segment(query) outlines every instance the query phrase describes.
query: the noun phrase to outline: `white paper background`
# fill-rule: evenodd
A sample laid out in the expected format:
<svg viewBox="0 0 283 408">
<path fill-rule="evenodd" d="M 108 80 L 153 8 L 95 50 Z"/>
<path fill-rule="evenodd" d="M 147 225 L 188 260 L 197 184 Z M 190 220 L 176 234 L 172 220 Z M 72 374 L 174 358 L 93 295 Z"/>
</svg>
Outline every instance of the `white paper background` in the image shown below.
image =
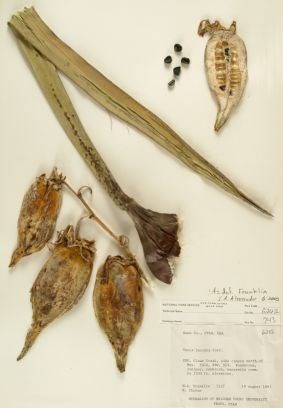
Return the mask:
<svg viewBox="0 0 283 408">
<path fill-rule="evenodd" d="M 283 6 L 279 0 L 213 0 L 184 1 L 178 0 L 103 0 L 39 0 L 32 2 L 39 14 L 58 35 L 114 82 L 161 117 L 194 147 L 255 198 L 274 212 L 274 220 L 268 219 L 202 179 L 140 133 L 114 118 L 68 81 L 63 80 L 89 134 L 125 191 L 146 207 L 162 212 L 177 212 L 182 220 L 182 253 L 173 284 L 169 287 L 156 281 L 154 292 L 145 291 L 145 314 L 143 324 L 130 349 L 126 374 L 117 373 L 111 349 L 104 335 L 99 329 L 92 310 L 92 293 L 96 271 L 107 255 L 118 253 L 115 245 L 96 227 L 87 224 L 84 229 L 86 235 L 97 240 L 97 254 L 92 279 L 84 297 L 73 310 L 48 327 L 22 362 L 16 363 L 16 357 L 22 346 L 31 318 L 29 290 L 48 253 L 47 249 L 24 260 L 11 272 L 7 266 L 15 244 L 17 218 L 23 194 L 35 177 L 57 165 L 76 188 L 87 183 L 94 188 L 93 204 L 100 215 L 115 231 L 129 234 L 133 250 L 144 265 L 138 237 L 128 216 L 115 207 L 88 169 L 63 132 L 45 100 L 6 23 L 13 13 L 29 4 L 22 0 L 0 0 L 1 94 L 1 177 L 0 314 L 1 330 L 0 374 L 1 382 L 0 405 L 13 408 L 70 408 L 75 407 L 120 408 L 169 408 L 169 350 L 170 328 L 159 324 L 159 304 L 161 299 L 186 299 L 202 297 L 212 285 L 257 286 L 281 293 L 283 288 L 283 228 L 282 97 L 282 48 L 283 28 L 281 21 Z M 199 22 L 204 18 L 219 19 L 228 26 L 234 18 L 238 24 L 238 33 L 245 41 L 248 53 L 249 78 L 245 94 L 239 107 L 219 136 L 212 131 L 217 107 L 208 90 L 203 65 L 203 55 L 207 39 L 196 35 Z M 172 93 L 166 88 L 172 74 L 163 65 L 163 58 L 172 51 L 173 44 L 179 41 L 192 62 L 188 69 L 184 69 Z M 58 225 L 59 229 L 76 220 L 82 212 L 78 204 L 66 193 Z"/>
</svg>

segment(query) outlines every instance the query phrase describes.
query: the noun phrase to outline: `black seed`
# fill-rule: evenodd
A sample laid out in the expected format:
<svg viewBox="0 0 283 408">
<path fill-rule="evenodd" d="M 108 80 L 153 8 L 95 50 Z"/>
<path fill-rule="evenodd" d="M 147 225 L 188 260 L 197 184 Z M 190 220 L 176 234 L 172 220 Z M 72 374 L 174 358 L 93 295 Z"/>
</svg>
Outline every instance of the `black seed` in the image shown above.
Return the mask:
<svg viewBox="0 0 283 408">
<path fill-rule="evenodd" d="M 223 85 L 219 87 L 220 90 L 225 91 L 226 89 L 226 85 Z"/>
<path fill-rule="evenodd" d="M 182 57 L 181 62 L 183 64 L 188 64 L 186 65 L 190 64 L 190 59 L 186 57 Z"/>
<path fill-rule="evenodd" d="M 168 85 L 171 89 L 175 84 L 175 79 L 172 79 L 168 84 Z"/>
<path fill-rule="evenodd" d="M 229 48 L 225 48 L 224 50 L 225 54 L 225 56 L 229 56 Z"/>
<path fill-rule="evenodd" d="M 164 63 L 169 64 L 172 62 L 172 57 L 171 56 L 167 56 L 166 58 L 165 56 Z"/>
<path fill-rule="evenodd" d="M 179 66 L 175 67 L 174 66 L 173 71 L 174 75 L 179 76 L 181 72 L 181 67 Z"/>
<path fill-rule="evenodd" d="M 180 44 L 176 43 L 174 46 L 174 51 L 177 52 L 181 52 L 182 50 L 182 46 Z"/>
</svg>

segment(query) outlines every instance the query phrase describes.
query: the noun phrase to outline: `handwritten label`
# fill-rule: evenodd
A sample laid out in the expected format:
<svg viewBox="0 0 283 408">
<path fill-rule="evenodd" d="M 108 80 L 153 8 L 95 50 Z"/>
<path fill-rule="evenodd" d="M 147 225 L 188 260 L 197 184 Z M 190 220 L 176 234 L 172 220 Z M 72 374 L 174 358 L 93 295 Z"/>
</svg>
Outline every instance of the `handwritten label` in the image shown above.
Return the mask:
<svg viewBox="0 0 283 408">
<path fill-rule="evenodd" d="M 208 299 L 212 299 L 217 301 L 240 302 L 264 302 L 279 303 L 279 297 L 272 294 L 266 289 L 253 287 L 251 288 L 245 288 L 241 287 L 237 288 L 232 288 L 231 286 L 225 287 L 216 287 L 216 286 L 209 289 L 208 294 Z"/>
</svg>

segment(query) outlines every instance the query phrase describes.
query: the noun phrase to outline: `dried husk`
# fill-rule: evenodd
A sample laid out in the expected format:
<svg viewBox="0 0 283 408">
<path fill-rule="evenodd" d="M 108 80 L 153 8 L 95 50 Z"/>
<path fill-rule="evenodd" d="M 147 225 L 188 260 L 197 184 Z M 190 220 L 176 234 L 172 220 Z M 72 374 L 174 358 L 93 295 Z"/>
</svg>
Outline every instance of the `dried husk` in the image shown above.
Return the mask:
<svg viewBox="0 0 283 408">
<path fill-rule="evenodd" d="M 18 238 L 17 247 L 13 252 L 9 266 L 14 266 L 23 257 L 29 255 L 42 249 L 52 237 L 61 205 L 62 197 L 62 178 L 55 168 L 48 179 L 44 174 L 38 177 L 34 183 L 30 187 L 24 197 L 18 221 Z"/>
<path fill-rule="evenodd" d="M 22 359 L 33 344 L 35 340 L 44 328 L 54 320 L 69 310 L 77 303 L 84 293 L 89 281 L 92 270 L 95 251 L 94 248 L 94 242 L 83 239 L 76 236 L 73 226 L 69 225 L 65 230 L 60 233 L 49 258 L 39 273 L 31 289 L 31 300 L 33 312 L 32 324 L 27 334 L 24 346 L 17 360 Z"/>
<path fill-rule="evenodd" d="M 100 326 L 107 336 L 115 354 L 116 364 L 120 372 L 124 372 L 127 359 L 128 349 L 142 323 L 144 309 L 142 285 L 137 266 L 133 259 L 125 258 L 118 256 L 108 256 L 104 264 L 97 273 L 93 296 L 93 303 L 95 314 Z"/>
</svg>

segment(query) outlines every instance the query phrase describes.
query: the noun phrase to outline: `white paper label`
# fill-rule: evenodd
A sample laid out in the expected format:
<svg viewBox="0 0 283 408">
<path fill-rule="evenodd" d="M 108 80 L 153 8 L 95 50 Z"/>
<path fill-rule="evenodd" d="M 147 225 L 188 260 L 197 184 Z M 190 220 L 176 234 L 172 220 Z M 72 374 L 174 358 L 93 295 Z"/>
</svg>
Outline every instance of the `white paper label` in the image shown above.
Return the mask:
<svg viewBox="0 0 283 408">
<path fill-rule="evenodd" d="M 172 325 L 171 367 L 172 407 L 208 408 L 215 407 L 260 408 L 275 407 L 281 408 L 279 395 L 278 382 L 275 375 L 280 376 L 280 371 L 276 371 L 276 367 L 278 347 L 278 336 L 272 328 L 267 330 L 253 326 L 210 326 L 202 325 L 197 328 L 189 325 Z"/>
<path fill-rule="evenodd" d="M 254 302 L 231 302 L 203 300 L 199 301 L 163 301 L 161 305 L 161 322 L 164 323 L 187 324 L 234 324 L 253 325 L 276 326 L 280 326 L 280 307 L 278 303 Z"/>
<path fill-rule="evenodd" d="M 282 377 L 280 367 L 282 367 L 282 345 L 280 319 L 280 307 L 278 300 L 274 302 L 261 302 L 257 301 L 243 302 L 234 302 L 218 300 L 190 301 L 163 301 L 161 305 L 161 323 L 171 323 L 172 336 L 171 349 L 171 407 L 178 408 L 206 408 L 223 407 L 252 408 L 282 408 Z"/>
</svg>

